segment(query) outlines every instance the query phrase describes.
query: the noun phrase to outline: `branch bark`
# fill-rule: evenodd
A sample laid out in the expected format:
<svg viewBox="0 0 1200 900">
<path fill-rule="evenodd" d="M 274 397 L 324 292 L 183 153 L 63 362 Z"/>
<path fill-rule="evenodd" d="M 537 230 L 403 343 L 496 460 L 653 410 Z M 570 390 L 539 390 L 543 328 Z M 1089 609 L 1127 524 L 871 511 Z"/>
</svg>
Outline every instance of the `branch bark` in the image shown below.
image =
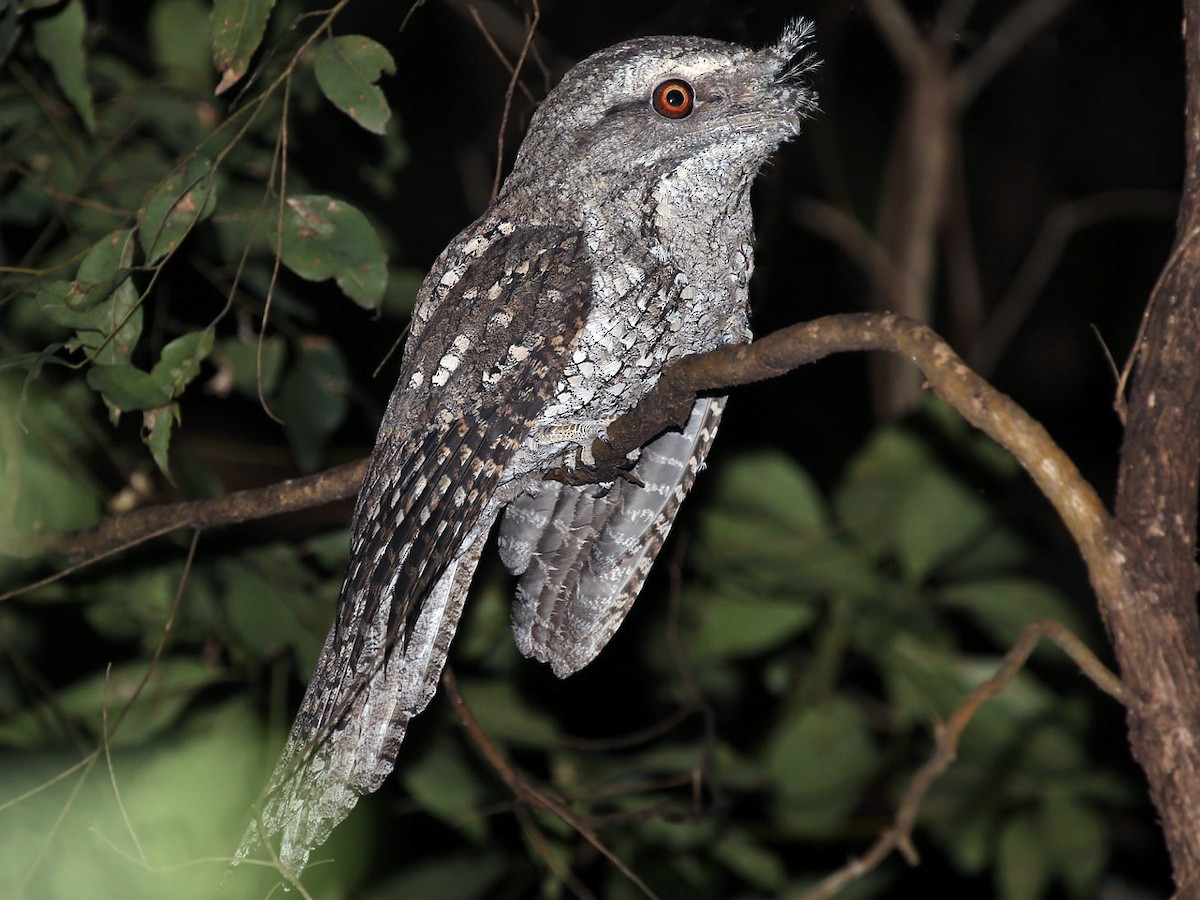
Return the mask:
<svg viewBox="0 0 1200 900">
<path fill-rule="evenodd" d="M 42 552 L 60 553 L 77 560 L 97 559 L 182 528 L 198 529 L 244 523 L 317 506 L 356 495 L 369 462 L 364 459 L 309 476 L 287 480 L 260 488 L 239 491 L 216 499 L 150 506 L 106 519 L 84 531 L 49 536 L 38 549 Z"/>
<path fill-rule="evenodd" d="M 1200 623 L 1196 603 L 1200 579 L 1196 566 L 1198 478 L 1200 474 L 1200 266 L 1200 54 L 1200 0 L 1184 2 L 1184 32 L 1187 69 L 1186 168 L 1175 247 L 1150 299 L 1133 357 L 1134 373 L 1130 392 L 1115 509 L 1126 556 L 1125 571 L 1131 588 L 1117 603 L 1101 605 L 1124 680 L 1140 701 L 1129 713 L 1130 740 L 1134 756 L 1146 772 L 1152 798 L 1162 822 L 1179 897 L 1200 897 Z"/>
</svg>

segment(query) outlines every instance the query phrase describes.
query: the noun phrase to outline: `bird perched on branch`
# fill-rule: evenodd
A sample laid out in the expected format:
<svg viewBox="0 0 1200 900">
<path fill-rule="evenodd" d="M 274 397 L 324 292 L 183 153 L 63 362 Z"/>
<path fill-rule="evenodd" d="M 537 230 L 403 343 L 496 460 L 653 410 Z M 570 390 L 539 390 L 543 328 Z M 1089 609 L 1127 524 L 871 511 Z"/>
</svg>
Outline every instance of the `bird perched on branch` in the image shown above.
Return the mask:
<svg viewBox="0 0 1200 900">
<path fill-rule="evenodd" d="M 749 339 L 748 284 L 754 263 L 750 187 L 763 162 L 815 109 L 810 25 L 801 19 L 787 27 L 777 43 L 758 51 L 693 36 L 634 39 L 599 52 L 572 68 L 536 111 L 507 181 L 490 207 L 443 251 L 420 289 L 402 365 L 354 511 L 349 563 L 334 622 L 258 815 L 237 853 L 239 861 L 261 840 L 279 840 L 279 861 L 294 876 L 363 794 L 377 790 L 392 769 L 409 722 L 433 697 L 482 548 L 498 517 L 500 557 L 519 578 L 512 620 L 519 649 L 564 677 L 587 665 L 608 642 L 629 610 L 712 443 L 726 398 L 699 398 L 683 431 L 663 434 L 630 457 L 628 472 L 595 471 L 593 484 L 568 484 L 543 478 L 553 468 L 591 465 L 588 449 L 614 419 L 639 403 L 670 360 Z"/>
</svg>

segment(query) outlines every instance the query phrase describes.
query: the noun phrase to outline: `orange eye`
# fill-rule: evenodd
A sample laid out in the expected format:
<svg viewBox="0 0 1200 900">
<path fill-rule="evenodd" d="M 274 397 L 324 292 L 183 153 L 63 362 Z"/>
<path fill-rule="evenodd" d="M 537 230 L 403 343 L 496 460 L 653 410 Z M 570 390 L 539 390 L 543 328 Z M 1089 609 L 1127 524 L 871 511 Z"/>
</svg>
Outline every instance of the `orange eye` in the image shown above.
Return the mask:
<svg viewBox="0 0 1200 900">
<path fill-rule="evenodd" d="M 686 117 L 692 112 L 694 105 L 694 90 L 690 84 L 680 79 L 670 79 L 659 84 L 652 93 L 652 104 L 655 110 L 664 117 L 672 119 L 680 119 Z"/>
</svg>

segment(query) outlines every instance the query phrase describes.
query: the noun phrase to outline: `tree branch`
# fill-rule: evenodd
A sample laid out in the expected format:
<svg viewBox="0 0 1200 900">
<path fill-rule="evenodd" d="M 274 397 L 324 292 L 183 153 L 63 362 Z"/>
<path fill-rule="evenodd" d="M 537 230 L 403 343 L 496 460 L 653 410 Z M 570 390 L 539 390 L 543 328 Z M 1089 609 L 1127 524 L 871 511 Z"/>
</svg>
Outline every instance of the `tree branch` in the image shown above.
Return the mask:
<svg viewBox="0 0 1200 900">
<path fill-rule="evenodd" d="M 921 322 L 892 314 L 866 313 L 830 316 L 777 331 L 749 345 L 737 345 L 682 358 L 669 365 L 652 390 L 637 407 L 608 426 L 608 444 L 597 440 L 591 449 L 598 467 L 614 467 L 625 461 L 628 454 L 665 430 L 682 428 L 697 395 L 775 377 L 836 352 L 886 349 L 908 358 L 922 371 L 928 387 L 969 421 L 1012 453 L 1055 507 L 1080 548 L 1099 593 L 1109 594 L 1123 583 L 1118 559 L 1114 555 L 1113 522 L 1097 495 L 1041 425 L 1015 403 L 974 373 L 935 332 Z"/>
<path fill-rule="evenodd" d="M 1133 755 L 1146 772 L 1151 795 L 1163 827 L 1179 897 L 1200 897 L 1200 622 L 1195 601 L 1200 581 L 1196 568 L 1197 498 L 1200 481 L 1200 268 L 1200 56 L 1200 0 L 1184 2 L 1187 77 L 1185 173 L 1175 247 L 1152 294 L 1133 354 L 1134 366 L 1115 508 L 1127 556 L 1125 567 L 1131 588 L 1120 602 L 1101 607 L 1124 679 L 1141 700 L 1128 717 Z"/>
<path fill-rule="evenodd" d="M 76 560 L 90 561 L 131 547 L 148 540 L 182 528 L 207 528 L 254 521 L 356 496 L 369 460 L 364 459 L 310 476 L 287 480 L 265 487 L 240 491 L 216 499 L 150 506 L 106 519 L 84 531 L 47 536 L 37 549 L 42 552 L 62 553 Z"/>
</svg>

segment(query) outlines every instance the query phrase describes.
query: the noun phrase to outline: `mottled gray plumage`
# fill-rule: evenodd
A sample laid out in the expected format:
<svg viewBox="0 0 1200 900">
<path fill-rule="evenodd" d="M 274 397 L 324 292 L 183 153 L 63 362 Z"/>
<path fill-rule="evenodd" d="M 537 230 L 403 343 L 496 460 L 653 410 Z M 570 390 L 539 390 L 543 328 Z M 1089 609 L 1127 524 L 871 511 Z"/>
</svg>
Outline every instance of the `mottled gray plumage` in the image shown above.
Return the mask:
<svg viewBox="0 0 1200 900">
<path fill-rule="evenodd" d="M 420 290 L 404 361 L 354 513 L 350 561 L 334 623 L 256 821 L 237 853 L 242 859 L 261 838 L 279 838 L 282 864 L 295 874 L 364 793 L 376 790 L 391 771 L 409 721 L 433 696 L 486 537 L 500 514 L 499 553 L 519 579 L 512 621 L 519 648 L 565 676 L 590 663 L 616 631 L 634 600 L 713 441 L 725 398 L 699 399 L 684 432 L 664 434 L 635 456 L 632 480 L 576 487 L 542 479 L 546 470 L 574 462 L 611 421 L 637 403 L 671 359 L 750 339 L 746 289 L 753 265 L 750 187 L 759 167 L 779 143 L 796 134 L 816 99 L 805 78 L 816 63 L 805 51 L 812 29 L 798 21 L 772 46 L 758 52 L 702 38 L 660 37 L 629 41 L 599 52 L 573 68 L 536 111 L 511 173 L 491 207 L 443 251 Z"/>
</svg>

